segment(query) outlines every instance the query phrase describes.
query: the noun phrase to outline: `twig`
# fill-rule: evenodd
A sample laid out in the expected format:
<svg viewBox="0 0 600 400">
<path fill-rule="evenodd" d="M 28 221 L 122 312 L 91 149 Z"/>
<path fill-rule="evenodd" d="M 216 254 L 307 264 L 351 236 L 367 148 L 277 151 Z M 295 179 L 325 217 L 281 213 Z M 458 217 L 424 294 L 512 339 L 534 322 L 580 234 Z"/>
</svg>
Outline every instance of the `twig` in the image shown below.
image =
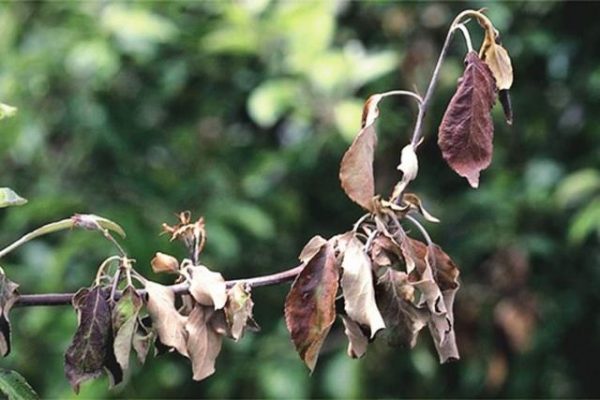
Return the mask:
<svg viewBox="0 0 600 400">
<path fill-rule="evenodd" d="M 238 283 L 243 283 L 253 288 L 258 287 L 275 285 L 293 280 L 304 268 L 304 263 L 295 267 L 278 273 L 262 276 L 244 279 L 231 280 L 226 282 L 228 288 L 233 286 Z M 75 293 L 48 293 L 46 294 L 29 294 L 21 295 L 15 304 L 15 307 L 38 306 L 49 306 L 66 305 L 70 304 L 72 298 Z M 183 294 L 187 292 L 188 288 L 188 283 L 185 282 L 168 286 L 177 294 Z M 121 296 L 123 291 L 116 291 L 114 297 L 117 301 Z M 146 293 L 146 289 L 137 289 L 139 295 L 144 296 Z"/>
</svg>

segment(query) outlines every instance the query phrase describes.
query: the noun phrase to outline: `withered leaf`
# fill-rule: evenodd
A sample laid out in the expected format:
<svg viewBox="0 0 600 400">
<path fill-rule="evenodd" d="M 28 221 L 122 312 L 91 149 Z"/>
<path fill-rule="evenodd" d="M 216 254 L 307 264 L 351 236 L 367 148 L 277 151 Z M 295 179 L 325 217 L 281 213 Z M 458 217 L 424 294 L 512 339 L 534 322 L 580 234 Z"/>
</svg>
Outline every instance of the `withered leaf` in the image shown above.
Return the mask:
<svg viewBox="0 0 600 400">
<path fill-rule="evenodd" d="M 137 355 L 138 360 L 140 364 L 144 364 L 152 342 L 155 340 L 155 336 L 154 332 L 143 324 L 143 319 L 138 318 L 138 323 L 132 339 L 132 345 Z"/>
<path fill-rule="evenodd" d="M 160 273 L 164 272 L 171 273 L 176 273 L 179 269 L 179 264 L 178 260 L 174 257 L 160 252 L 157 252 L 151 261 L 151 265 L 152 269 L 155 273 Z"/>
<path fill-rule="evenodd" d="M 111 379 L 111 384 L 116 385 L 122 380 L 122 372 L 115 358 L 113 351 L 113 342 L 110 306 L 108 300 L 109 290 L 97 286 L 90 289 L 85 288 L 76 293 L 72 301 L 78 317 L 78 327 L 71 343 L 65 354 L 65 374 L 74 390 L 78 394 L 81 382 L 99 377 L 105 367 Z"/>
<path fill-rule="evenodd" d="M 124 372 L 129 368 L 129 361 L 133 338 L 137 328 L 138 315 L 143 305 L 143 301 L 141 297 L 132 286 L 127 286 L 123 292 L 122 295 L 115 305 L 112 312 L 112 323 L 114 338 L 114 353 L 117 361 Z"/>
<path fill-rule="evenodd" d="M 354 321 L 365 326 L 369 327 L 372 339 L 378 331 L 385 328 L 385 324 L 376 304 L 374 286 L 373 282 L 371 262 L 365 251 L 364 246 L 355 236 L 348 243 L 341 266 L 343 271 L 341 282 L 341 286 L 345 301 L 345 309 L 349 317 Z"/>
<path fill-rule="evenodd" d="M 9 318 L 9 311 L 18 299 L 19 295 L 17 290 L 18 285 L 7 278 L 2 268 L 0 268 L 0 355 L 4 357 L 10 353 L 11 347 L 10 343 L 11 337 L 11 328 Z"/>
<path fill-rule="evenodd" d="M 285 302 L 285 314 L 286 324 L 297 351 L 312 373 L 316 364 L 320 349 L 335 319 L 335 300 L 338 287 L 339 273 L 332 244 L 328 242 L 319 251 L 306 265 L 293 283 Z"/>
<path fill-rule="evenodd" d="M 326 239 L 319 235 L 317 235 L 312 238 L 309 241 L 304 247 L 301 252 L 298 258 L 301 262 L 306 263 L 316 255 L 321 248 L 321 247 L 327 243 Z"/>
<path fill-rule="evenodd" d="M 492 158 L 492 152 L 493 126 L 490 111 L 495 101 L 495 82 L 489 67 L 479 58 L 475 52 L 469 52 L 465 58 L 466 68 L 460 81 L 456 92 L 452 98 L 445 113 L 439 128 L 438 144 L 442 152 L 443 157 L 453 170 L 467 179 L 472 187 L 478 187 L 480 171 L 488 167 Z"/>
<path fill-rule="evenodd" d="M 413 303 L 415 295 L 413 286 L 408 282 L 408 274 L 388 268 L 379 278 L 376 287 L 376 297 L 378 305 L 387 327 L 385 332 L 387 339 L 390 344 L 395 346 L 414 347 L 419 331 L 426 326 L 429 320 L 429 313 L 425 310 L 417 308 Z"/>
<path fill-rule="evenodd" d="M 154 282 L 147 281 L 145 286 L 148 296 L 146 306 L 147 310 L 151 317 L 153 322 L 153 326 L 161 343 L 166 346 L 174 348 L 182 355 L 187 356 L 186 335 L 185 327 L 186 317 L 182 316 L 175 308 L 175 295 L 172 289 Z"/>
<path fill-rule="evenodd" d="M 366 353 L 366 349 L 368 344 L 368 339 L 362 331 L 359 325 L 354 321 L 347 316 L 342 315 L 342 319 L 345 329 L 345 333 L 349 341 L 347 351 L 348 356 L 352 358 L 360 358 Z"/>
<path fill-rule="evenodd" d="M 398 166 L 397 169 L 401 171 L 403 174 L 401 179 L 394 189 L 393 198 L 398 197 L 405 189 L 410 182 L 415 179 L 418 173 L 418 159 L 416 155 L 415 150 L 412 144 L 408 144 L 402 149 L 401 156 L 401 162 Z"/>
<path fill-rule="evenodd" d="M 192 362 L 193 374 L 193 379 L 199 381 L 213 374 L 215 370 L 215 361 L 221 349 L 222 343 L 222 336 L 212 329 L 208 322 L 215 311 L 212 307 L 201 306 L 197 304 L 191 312 L 185 325 L 187 336 L 187 351 Z"/>
<path fill-rule="evenodd" d="M 190 284 L 189 292 L 198 303 L 207 306 L 214 306 L 214 310 L 223 308 L 225 306 L 227 299 L 226 286 L 224 278 L 220 273 L 214 272 L 203 266 L 193 266 L 187 268 L 192 278 Z"/>
<path fill-rule="evenodd" d="M 254 303 L 251 298 L 249 289 L 243 283 L 238 283 L 228 290 L 228 300 L 225 309 L 225 314 L 232 338 L 237 341 L 242 337 L 247 323 L 249 319 L 252 319 L 252 311 Z"/>
<path fill-rule="evenodd" d="M 479 57 L 489 66 L 496 83 L 496 87 L 500 90 L 507 90 L 511 88 L 513 81 L 513 70 L 511 60 L 506 50 L 497 40 L 497 33 L 491 24 L 486 24 L 485 29 L 485 34 L 481 49 L 480 48 Z"/>
</svg>

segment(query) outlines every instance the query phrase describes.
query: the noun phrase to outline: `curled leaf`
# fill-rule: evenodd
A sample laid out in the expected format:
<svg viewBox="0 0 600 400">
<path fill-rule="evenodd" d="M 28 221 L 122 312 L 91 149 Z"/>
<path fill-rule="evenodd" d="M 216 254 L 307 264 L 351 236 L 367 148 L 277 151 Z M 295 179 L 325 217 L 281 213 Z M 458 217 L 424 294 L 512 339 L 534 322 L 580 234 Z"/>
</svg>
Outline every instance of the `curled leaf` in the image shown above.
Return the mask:
<svg viewBox="0 0 600 400">
<path fill-rule="evenodd" d="M 4 187 L 5 188 L 0 188 L 0 208 L 12 206 L 18 206 L 26 204 L 27 200 L 23 198 L 16 193 L 12 189 Z"/>
<path fill-rule="evenodd" d="M 431 215 L 424 207 L 420 198 L 416 195 L 412 193 L 405 193 L 403 196 L 403 203 L 409 204 L 410 208 L 415 210 L 424 217 L 427 221 L 432 222 L 439 223 L 440 221 L 439 219 Z"/>
<path fill-rule="evenodd" d="M 8 400 L 35 400 L 40 399 L 38 395 L 21 374 L 13 370 L 7 370 L 0 367 L 0 392 L 7 396 Z"/>
<path fill-rule="evenodd" d="M 404 192 L 404 190 L 411 181 L 415 179 L 418 173 L 418 159 L 416 155 L 415 150 L 411 143 L 403 148 L 401 154 L 401 162 L 396 169 L 400 170 L 403 174 L 401 179 L 394 189 L 394 193 L 392 197 L 395 198 L 399 196 Z"/>
<path fill-rule="evenodd" d="M 237 341 L 242 337 L 248 321 L 252 319 L 252 311 L 254 303 L 251 298 L 249 289 L 243 283 L 238 283 L 227 291 L 228 300 L 225 309 L 225 314 L 227 322 L 229 326 L 232 338 Z"/>
<path fill-rule="evenodd" d="M 513 81 L 513 70 L 511 60 L 506 50 L 499 42 L 497 32 L 489 20 L 485 21 L 480 19 L 485 30 L 485 34 L 481 49 L 480 48 L 479 56 L 489 67 L 495 80 L 498 90 L 507 90 L 511 88 Z"/>
<path fill-rule="evenodd" d="M 342 315 L 342 319 L 345 329 L 345 333 L 349 341 L 347 351 L 348 356 L 352 358 L 361 358 L 366 352 L 367 347 L 368 343 L 368 339 L 362 331 L 358 323 L 349 318 L 348 316 Z"/>
<path fill-rule="evenodd" d="M 317 235 L 312 238 L 309 241 L 304 247 L 300 254 L 298 258 L 301 262 L 306 263 L 311 259 L 318 253 L 322 246 L 328 242 L 321 235 Z"/>
<path fill-rule="evenodd" d="M 109 290 L 97 286 L 90 289 L 82 289 L 74 295 L 72 302 L 78 317 L 78 327 L 72 341 L 65 354 L 65 373 L 73 389 L 78 394 L 81 382 L 99 377 L 105 368 L 109 375 L 112 385 L 118 384 L 122 379 L 122 371 L 116 361 L 113 349 L 113 341 L 111 317 L 111 310 L 108 300 Z"/>
<path fill-rule="evenodd" d="M 157 252 L 151 261 L 152 270 L 156 273 L 166 272 L 169 273 L 176 273 L 179 269 L 179 264 L 178 260 L 174 257 L 160 252 Z"/>
<path fill-rule="evenodd" d="M 19 295 L 17 290 L 18 285 L 7 278 L 2 268 L 0 268 L 0 355 L 3 357 L 7 356 L 10 352 L 11 348 L 11 328 L 8 315 L 11 308 L 18 299 Z"/>
<path fill-rule="evenodd" d="M 227 299 L 226 285 L 223 276 L 219 273 L 211 271 L 206 266 L 193 266 L 186 269 L 190 272 L 191 276 L 189 291 L 195 300 L 202 305 L 209 306 L 214 306 L 214 309 L 221 309 L 225 306 Z"/>
<path fill-rule="evenodd" d="M 146 306 L 147 310 L 151 317 L 153 322 L 153 326 L 161 343 L 166 346 L 174 348 L 182 355 L 188 356 L 186 342 L 186 333 L 185 329 L 186 317 L 182 316 L 175 308 L 175 294 L 171 288 L 149 281 L 147 281 L 145 286 L 148 296 Z"/>
<path fill-rule="evenodd" d="M 327 242 L 313 258 L 309 260 L 304 268 L 293 283 L 285 302 L 285 314 L 286 324 L 297 351 L 312 373 L 316 364 L 320 349 L 335 319 L 335 300 L 338 287 L 339 273 L 332 244 Z"/>
<path fill-rule="evenodd" d="M 385 324 L 376 304 L 375 297 L 375 293 L 373 283 L 371 261 L 365 251 L 364 246 L 355 236 L 347 245 L 341 267 L 343 271 L 341 282 L 342 291 L 344 295 L 345 303 L 345 309 L 349 317 L 356 322 L 369 327 L 372 339 L 378 331 L 385 328 Z"/>
<path fill-rule="evenodd" d="M 193 376 L 194 380 L 200 381 L 213 374 L 215 370 L 214 366 L 217 357 L 220 352 L 222 344 L 222 336 L 212 329 L 208 322 L 215 311 L 210 307 L 202 306 L 197 304 L 191 312 L 185 324 L 185 329 L 187 333 L 187 351 L 192 362 Z"/>
<path fill-rule="evenodd" d="M 438 144 L 444 158 L 453 170 L 467 179 L 472 187 L 476 188 L 478 184 L 480 171 L 488 167 L 492 158 L 492 150 L 493 128 L 490 111 L 495 101 L 495 86 L 494 79 L 488 66 L 479 58 L 475 52 L 469 52 L 465 58 L 466 68 L 460 81 L 456 92 L 452 98 L 445 113 L 439 128 Z"/>
</svg>

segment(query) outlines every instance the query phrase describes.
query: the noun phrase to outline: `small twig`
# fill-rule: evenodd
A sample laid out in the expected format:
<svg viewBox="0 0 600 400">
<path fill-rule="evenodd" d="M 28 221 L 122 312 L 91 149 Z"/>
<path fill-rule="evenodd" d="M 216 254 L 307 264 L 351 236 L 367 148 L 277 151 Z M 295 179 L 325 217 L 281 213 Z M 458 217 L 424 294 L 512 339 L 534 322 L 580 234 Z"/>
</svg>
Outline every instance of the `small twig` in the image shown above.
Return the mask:
<svg viewBox="0 0 600 400">
<path fill-rule="evenodd" d="M 278 273 L 262 276 L 244 279 L 231 280 L 226 282 L 228 289 L 238 283 L 243 283 L 253 288 L 258 287 L 276 285 L 294 280 L 304 267 L 304 263 L 293 268 Z M 76 293 L 50 293 L 46 294 L 37 294 L 21 295 L 15 304 L 15 307 L 38 306 L 46 306 L 69 305 L 73 296 Z M 177 294 L 185 294 L 189 286 L 188 282 L 183 282 L 168 286 Z M 144 282 L 147 280 L 137 274 L 132 270 L 134 278 Z M 138 288 L 137 293 L 141 296 L 145 296 L 147 290 Z M 123 291 L 116 291 L 113 299 L 118 300 L 121 296 Z"/>
</svg>

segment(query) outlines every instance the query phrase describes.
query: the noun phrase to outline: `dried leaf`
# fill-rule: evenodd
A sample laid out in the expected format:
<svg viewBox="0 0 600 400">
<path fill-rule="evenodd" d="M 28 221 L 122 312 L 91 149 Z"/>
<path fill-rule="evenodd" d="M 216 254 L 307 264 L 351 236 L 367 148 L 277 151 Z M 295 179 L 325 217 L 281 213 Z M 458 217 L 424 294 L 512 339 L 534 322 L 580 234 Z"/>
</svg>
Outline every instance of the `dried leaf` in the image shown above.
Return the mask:
<svg viewBox="0 0 600 400">
<path fill-rule="evenodd" d="M 360 358 L 366 353 L 366 349 L 368 344 L 368 339 L 362 331 L 358 323 L 357 323 L 347 316 L 341 315 L 342 319 L 345 329 L 345 333 L 349 340 L 347 352 L 348 356 L 352 358 Z"/>
<path fill-rule="evenodd" d="M 108 290 L 97 286 L 90 289 L 81 289 L 73 298 L 73 304 L 78 316 L 78 327 L 71 344 L 65 354 L 65 373 L 74 391 L 78 394 L 80 384 L 87 380 L 96 378 L 101 375 L 104 367 L 107 371 L 111 380 L 111 384 L 116 386 L 122 379 L 122 372 L 115 358 L 113 351 L 113 342 L 110 306 L 108 302 Z"/>
<path fill-rule="evenodd" d="M 414 347 L 419 331 L 426 326 L 429 319 L 429 313 L 425 310 L 419 309 L 412 303 L 414 300 L 414 288 L 408 281 L 408 275 L 402 272 L 389 268 L 386 271 L 378 280 L 376 288 L 376 299 L 387 328 L 385 332 L 389 343 L 395 346 Z"/>
<path fill-rule="evenodd" d="M 439 130 L 438 143 L 444 158 L 453 170 L 461 176 L 466 177 L 472 187 L 476 188 L 478 184 L 480 171 L 488 167 L 492 158 L 492 150 L 493 128 L 490 111 L 495 101 L 495 86 L 494 79 L 488 66 L 473 52 L 469 52 L 465 58 L 466 68 L 460 81 L 456 92 L 452 98 L 442 120 Z"/>
<path fill-rule="evenodd" d="M 160 252 L 157 252 L 151 261 L 151 264 L 153 272 L 158 273 L 166 272 L 169 273 L 176 273 L 179 269 L 179 264 L 178 260 L 174 257 Z"/>
<path fill-rule="evenodd" d="M 500 90 L 499 93 L 499 101 L 502 106 L 503 111 L 505 116 L 506 123 L 511 126 L 513 122 L 513 114 L 511 101 L 509 91 L 507 90 Z"/>
<path fill-rule="evenodd" d="M 349 317 L 357 323 L 368 326 L 371 334 L 372 339 L 378 331 L 385 328 L 385 324 L 376 304 L 373 282 L 371 262 L 365 251 L 364 245 L 355 237 L 348 243 L 341 266 L 343 270 L 341 281 L 341 286 L 345 301 L 345 309 Z"/>
<path fill-rule="evenodd" d="M 408 144 L 402 149 L 401 156 L 401 163 L 397 167 L 398 170 L 402 171 L 403 174 L 401 179 L 394 189 L 394 194 L 391 196 L 394 198 L 398 197 L 405 189 L 410 182 L 415 179 L 418 173 L 418 159 L 416 155 L 415 150 L 412 144 Z"/>
<path fill-rule="evenodd" d="M 18 299 L 19 295 L 17 289 L 19 285 L 9 280 L 6 276 L 2 268 L 0 268 L 0 355 L 3 357 L 7 356 L 10 352 L 11 348 L 11 328 L 8 314 L 13 305 Z"/>
<path fill-rule="evenodd" d="M 112 312 L 112 324 L 114 336 L 114 353 L 117 361 L 124 372 L 129 368 L 129 359 L 134 335 L 137 330 L 138 316 L 143 304 L 143 300 L 137 293 L 134 287 L 129 286 L 124 290 L 122 295 L 115 305 Z"/>
<path fill-rule="evenodd" d="M 0 188 L 0 208 L 12 206 L 18 206 L 26 204 L 28 201 L 20 196 L 10 188 L 2 187 L 4 188 Z"/>
<path fill-rule="evenodd" d="M 505 49 L 497 40 L 497 33 L 491 24 L 485 24 L 485 36 L 478 56 L 488 65 L 496 82 L 496 87 L 500 90 L 507 90 L 511 88 L 513 81 L 513 70 L 510 57 Z"/>
<path fill-rule="evenodd" d="M 319 235 L 317 235 L 312 238 L 309 241 L 304 247 L 301 252 L 298 258 L 301 262 L 306 263 L 311 259 L 318 253 L 322 246 L 326 244 L 328 241 Z"/>
<path fill-rule="evenodd" d="M 175 307 L 175 294 L 171 288 L 149 281 L 147 281 L 145 286 L 148 296 L 146 306 L 147 310 L 151 317 L 153 322 L 153 326 L 161 343 L 166 346 L 174 348 L 182 355 L 187 356 L 186 335 L 185 327 L 186 317 L 179 314 Z"/>
<path fill-rule="evenodd" d="M 251 298 L 249 289 L 243 283 L 238 283 L 228 290 L 228 300 L 225 309 L 225 316 L 233 339 L 237 341 L 242 337 L 249 319 L 252 319 L 252 311 L 254 303 Z"/>
<path fill-rule="evenodd" d="M 332 244 L 328 242 L 319 251 L 306 265 L 294 282 L 285 302 L 285 314 L 286 324 L 299 355 L 312 372 L 316 364 L 320 349 L 335 319 L 335 300 L 338 287 L 339 273 Z"/>
<path fill-rule="evenodd" d="M 214 272 L 203 266 L 194 266 L 187 269 L 191 275 L 191 279 L 189 291 L 192 296 L 199 304 L 207 306 L 214 306 L 214 309 L 220 309 L 225 306 L 227 299 L 226 285 L 223 277 L 220 273 Z"/>
<path fill-rule="evenodd" d="M 144 364 L 152 342 L 155 340 L 155 336 L 154 332 L 150 329 L 143 325 L 142 320 L 138 319 L 138 323 L 132 339 L 132 345 L 137 355 L 138 360 L 140 364 Z"/>
<path fill-rule="evenodd" d="M 215 370 L 215 361 L 221 349 L 222 343 L 222 336 L 212 329 L 208 323 L 215 310 L 210 307 L 196 305 L 189 316 L 185 326 L 188 338 L 187 343 L 187 351 L 192 362 L 193 374 L 193 379 L 199 381 L 213 374 Z"/>
<path fill-rule="evenodd" d="M 412 193 L 404 193 L 402 200 L 405 204 L 409 204 L 410 208 L 417 211 L 420 214 L 429 222 L 439 223 L 440 221 L 439 219 L 431 215 L 424 207 L 420 198 L 416 195 Z"/>
</svg>

